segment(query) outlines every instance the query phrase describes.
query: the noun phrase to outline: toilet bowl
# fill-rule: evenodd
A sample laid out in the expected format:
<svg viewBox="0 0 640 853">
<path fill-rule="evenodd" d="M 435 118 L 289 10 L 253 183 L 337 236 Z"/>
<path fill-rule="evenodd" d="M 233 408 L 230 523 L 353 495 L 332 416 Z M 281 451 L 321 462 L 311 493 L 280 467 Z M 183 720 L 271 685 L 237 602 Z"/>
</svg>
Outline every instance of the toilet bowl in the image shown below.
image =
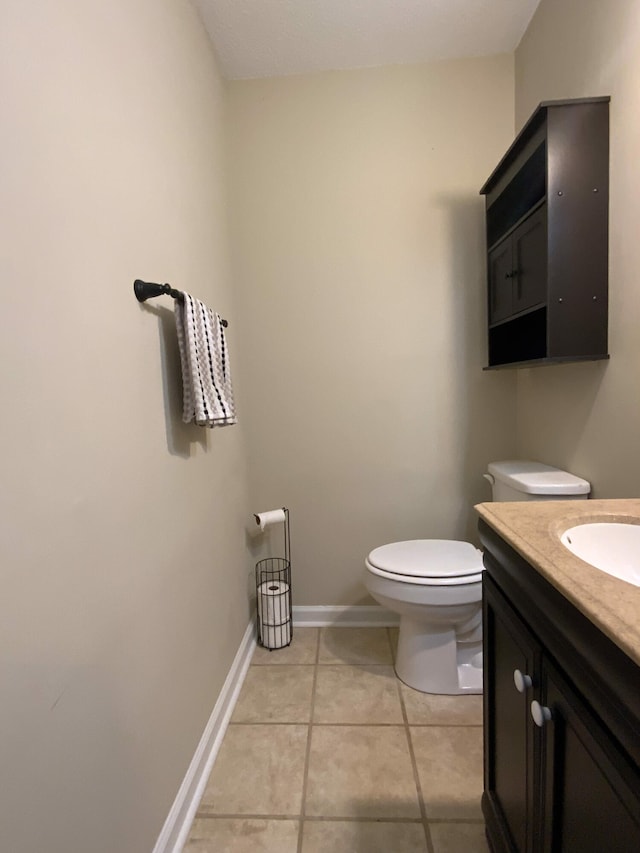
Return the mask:
<svg viewBox="0 0 640 853">
<path fill-rule="evenodd" d="M 395 669 L 400 680 L 421 692 L 451 694 L 482 692 L 482 668 L 481 657 L 482 641 L 481 618 L 482 582 L 482 553 L 469 543 L 451 540 L 412 540 L 384 545 L 371 552 L 366 560 L 365 585 L 370 595 L 379 603 L 400 615 L 400 627 Z"/>
<path fill-rule="evenodd" d="M 401 616 L 395 667 L 397 676 L 409 686 L 421 692 L 440 694 L 482 693 L 482 553 L 470 543 L 456 540 L 420 539 L 386 544 L 373 550 L 365 560 L 365 585 L 370 595 L 380 604 Z M 490 464 L 485 475 L 492 485 L 494 500 L 512 500 L 587 499 L 591 484 L 579 477 L 538 462 L 507 461 Z"/>
</svg>

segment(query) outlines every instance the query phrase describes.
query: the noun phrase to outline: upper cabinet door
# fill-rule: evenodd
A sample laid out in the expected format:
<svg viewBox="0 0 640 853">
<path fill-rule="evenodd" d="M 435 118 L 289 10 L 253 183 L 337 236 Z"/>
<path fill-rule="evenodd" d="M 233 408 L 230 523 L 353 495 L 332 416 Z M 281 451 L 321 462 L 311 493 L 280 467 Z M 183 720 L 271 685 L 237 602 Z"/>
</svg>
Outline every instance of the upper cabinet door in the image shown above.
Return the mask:
<svg viewBox="0 0 640 853">
<path fill-rule="evenodd" d="M 489 300 L 489 323 L 493 324 L 509 318 L 513 312 L 513 273 L 512 244 L 511 239 L 507 238 L 490 252 L 488 258 Z"/>
<path fill-rule="evenodd" d="M 543 205 L 521 224 L 515 231 L 512 237 L 513 247 L 513 314 L 545 305 L 547 296 L 547 207 Z"/>
</svg>

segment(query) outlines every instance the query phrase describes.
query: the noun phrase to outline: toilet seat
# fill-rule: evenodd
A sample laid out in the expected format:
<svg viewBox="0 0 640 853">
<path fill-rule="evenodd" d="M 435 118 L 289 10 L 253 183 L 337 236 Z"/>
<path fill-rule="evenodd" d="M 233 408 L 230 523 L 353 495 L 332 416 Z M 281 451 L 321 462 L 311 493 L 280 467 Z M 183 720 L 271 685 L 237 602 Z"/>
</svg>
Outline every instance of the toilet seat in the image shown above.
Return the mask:
<svg viewBox="0 0 640 853">
<path fill-rule="evenodd" d="M 365 561 L 368 569 L 379 576 L 407 583 L 435 586 L 447 586 L 477 583 L 481 581 L 483 568 L 481 552 L 470 543 L 461 541 L 429 539 L 430 540 L 411 540 L 387 544 L 373 550 Z"/>
</svg>

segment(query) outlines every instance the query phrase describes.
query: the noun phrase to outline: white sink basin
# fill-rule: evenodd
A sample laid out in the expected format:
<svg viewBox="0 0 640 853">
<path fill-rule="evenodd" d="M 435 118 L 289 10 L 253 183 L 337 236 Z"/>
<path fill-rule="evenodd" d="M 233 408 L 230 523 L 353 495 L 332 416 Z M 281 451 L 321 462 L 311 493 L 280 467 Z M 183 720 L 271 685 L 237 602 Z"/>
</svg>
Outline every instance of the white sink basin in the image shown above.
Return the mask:
<svg viewBox="0 0 640 853">
<path fill-rule="evenodd" d="M 577 557 L 602 571 L 627 582 L 640 587 L 640 524 L 626 523 L 606 523 L 588 523 L 575 526 L 564 532 L 561 537 L 562 544 Z"/>
</svg>

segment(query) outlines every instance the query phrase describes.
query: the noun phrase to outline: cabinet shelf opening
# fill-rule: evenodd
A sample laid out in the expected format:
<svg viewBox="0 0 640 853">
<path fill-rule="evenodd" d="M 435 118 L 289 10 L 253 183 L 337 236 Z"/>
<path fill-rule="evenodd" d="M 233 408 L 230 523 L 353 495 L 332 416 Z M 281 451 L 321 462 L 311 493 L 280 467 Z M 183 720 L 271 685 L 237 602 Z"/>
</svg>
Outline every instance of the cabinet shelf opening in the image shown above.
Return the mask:
<svg viewBox="0 0 640 853">
<path fill-rule="evenodd" d="M 495 326 L 489 330 L 489 367 L 516 362 L 523 362 L 545 358 L 547 354 L 546 335 L 547 311 L 546 306 Z"/>
<path fill-rule="evenodd" d="M 521 168 L 513 179 L 487 210 L 487 245 L 492 245 L 504 235 L 546 195 L 546 142 L 542 142 Z"/>
</svg>

